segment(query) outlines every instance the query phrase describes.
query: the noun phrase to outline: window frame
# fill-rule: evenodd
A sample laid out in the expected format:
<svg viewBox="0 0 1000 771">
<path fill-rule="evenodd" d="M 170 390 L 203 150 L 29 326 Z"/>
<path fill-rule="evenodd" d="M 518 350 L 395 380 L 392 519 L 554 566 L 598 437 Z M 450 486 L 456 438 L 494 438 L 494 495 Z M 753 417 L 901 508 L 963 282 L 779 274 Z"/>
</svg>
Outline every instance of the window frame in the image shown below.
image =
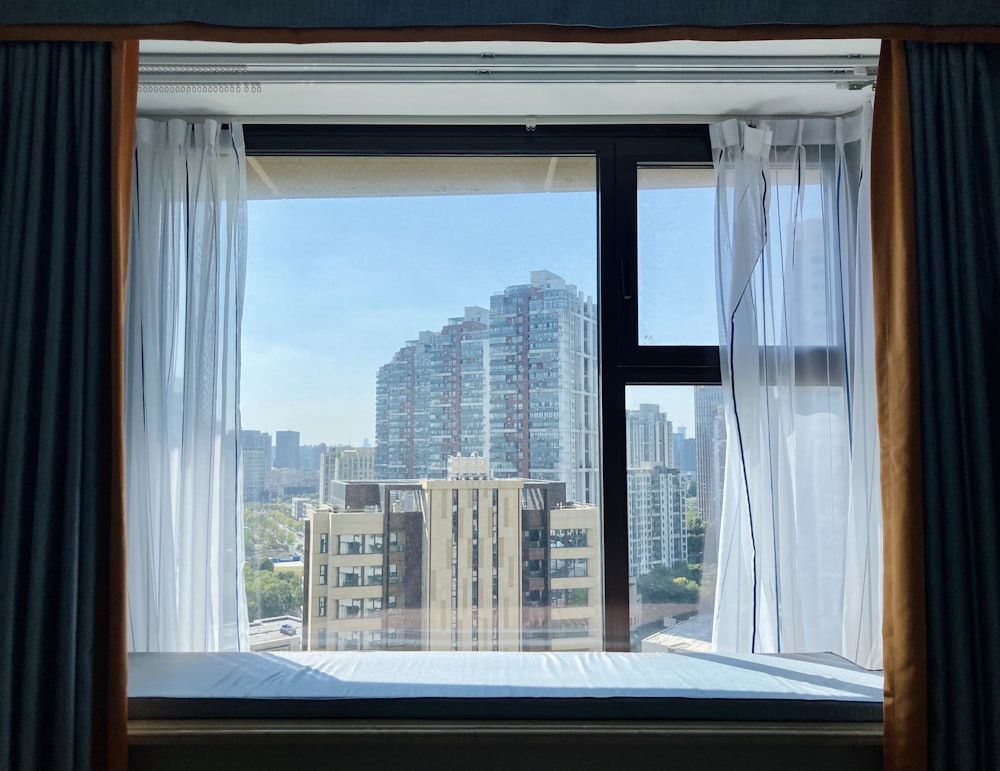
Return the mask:
<svg viewBox="0 0 1000 771">
<path fill-rule="evenodd" d="M 707 124 L 550 126 L 472 125 L 461 126 L 407 125 L 250 124 L 243 125 L 247 156 L 420 156 L 586 155 L 594 157 L 597 171 L 597 310 L 598 316 L 597 367 L 599 377 L 603 578 L 604 651 L 630 651 L 628 551 L 627 516 L 607 517 L 605 511 L 627 512 L 626 387 L 634 385 L 685 386 L 721 384 L 719 346 L 640 346 L 639 341 L 638 306 L 638 170 L 641 165 L 712 168 L 711 144 Z"/>
</svg>

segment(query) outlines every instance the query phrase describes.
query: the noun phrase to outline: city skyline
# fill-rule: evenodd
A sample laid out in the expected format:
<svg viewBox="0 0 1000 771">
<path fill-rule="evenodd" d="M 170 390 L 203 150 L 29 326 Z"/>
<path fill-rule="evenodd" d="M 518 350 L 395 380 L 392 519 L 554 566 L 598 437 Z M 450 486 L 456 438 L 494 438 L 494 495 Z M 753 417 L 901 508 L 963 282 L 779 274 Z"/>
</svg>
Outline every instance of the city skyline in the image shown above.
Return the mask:
<svg viewBox="0 0 1000 771">
<path fill-rule="evenodd" d="M 524 280 L 532 271 L 551 270 L 595 300 L 597 292 L 596 192 L 578 192 L 270 200 L 249 202 L 248 257 L 243 322 L 241 396 L 242 426 L 273 434 L 282 429 L 299 431 L 302 445 L 359 445 L 375 442 L 375 380 L 377 371 L 406 341 L 417 339 L 422 331 L 440 329 L 469 306 L 489 307 L 492 294 Z M 711 213 L 711 189 L 644 191 L 662 195 L 663 228 L 644 235 L 645 253 L 659 253 L 666 239 L 681 244 L 698 244 L 702 215 Z M 678 285 L 711 283 L 712 256 L 699 244 L 672 278 Z M 675 423 L 693 431 L 695 414 L 689 397 L 661 404 Z M 676 292 L 677 300 L 661 309 L 671 324 L 693 323 L 697 309 L 679 305 L 686 293 Z M 697 323 L 715 329 L 714 311 L 708 310 Z M 637 403 L 650 400 L 630 388 L 626 398 Z"/>
</svg>

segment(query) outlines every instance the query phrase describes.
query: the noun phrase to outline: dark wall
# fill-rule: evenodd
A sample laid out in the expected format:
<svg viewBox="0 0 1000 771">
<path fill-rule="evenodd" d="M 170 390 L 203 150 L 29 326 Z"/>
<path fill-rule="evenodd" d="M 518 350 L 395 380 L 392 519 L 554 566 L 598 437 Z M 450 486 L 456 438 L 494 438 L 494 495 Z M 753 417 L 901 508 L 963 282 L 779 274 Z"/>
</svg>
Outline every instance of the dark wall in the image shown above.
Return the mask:
<svg viewBox="0 0 1000 771">
<path fill-rule="evenodd" d="M 615 737 L 602 736 L 599 730 L 570 737 L 532 733 L 513 732 L 500 738 L 467 734 L 453 738 L 429 733 L 420 737 L 396 737 L 384 735 L 366 740 L 342 736 L 332 741 L 270 737 L 263 744 L 259 738 L 223 745 L 204 742 L 193 745 L 132 745 L 129 755 L 129 771 L 164 771 L 182 768 L 186 771 L 245 771 L 250 768 L 340 768 L 468 769 L 479 771 L 505 769 L 554 771 L 558 769 L 681 768 L 687 771 L 719 771 L 724 768 L 745 771 L 876 771 L 882 767 L 881 744 L 873 741 L 850 743 L 842 737 L 823 740 L 813 737 L 772 738 L 719 739 L 693 733 L 688 738 L 653 736 L 639 732 Z"/>
<path fill-rule="evenodd" d="M 270 0 L 245 0 L 239 4 L 226 0 L 205 0 L 195 4 L 187 0 L 36 0 L 32 3 L 5 3 L 3 24 L 146 24 L 196 22 L 240 27 L 303 28 L 383 28 L 417 26 L 458 26 L 528 24 L 582 25 L 610 29 L 662 25 L 688 25 L 715 27 L 755 24 L 860 24 L 885 23 L 934 24 L 1000 24 L 1000 5 L 992 0 L 910 0 L 887 2 L 844 0 L 834 3 L 823 0 L 743 0 L 739 2 L 705 2 L 701 0 L 634 0 L 628 3 L 599 0 L 435 0 L 416 3 L 381 3 L 368 0 L 302 0 L 292 3 L 275 3 Z"/>
</svg>

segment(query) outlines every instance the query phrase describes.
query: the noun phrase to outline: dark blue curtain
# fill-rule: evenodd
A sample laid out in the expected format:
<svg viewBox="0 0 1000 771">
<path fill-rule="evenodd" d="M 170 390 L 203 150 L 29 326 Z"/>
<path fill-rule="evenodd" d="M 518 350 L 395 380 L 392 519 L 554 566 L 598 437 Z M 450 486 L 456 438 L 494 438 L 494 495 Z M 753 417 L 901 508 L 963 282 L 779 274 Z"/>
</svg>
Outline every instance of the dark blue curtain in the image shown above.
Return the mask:
<svg viewBox="0 0 1000 771">
<path fill-rule="evenodd" d="M 912 137 L 920 357 L 922 445 L 923 449 L 929 724 L 929 768 L 934 769 L 1000 769 L 1000 499 L 1000 255 L 1000 46 L 907 44 Z"/>
<path fill-rule="evenodd" d="M 0 620 L 0 769 L 89 769 L 102 699 L 106 617 L 107 505 L 111 489 L 108 465 L 110 436 L 111 258 L 109 202 L 110 148 L 110 52 L 107 44 L 53 43 L 0 43 Z"/>
<path fill-rule="evenodd" d="M 897 0 L 893 2 L 805 0 L 790 2 L 786 0 L 687 0 L 439 0 L 389 3 L 372 0 L 297 0 L 291 3 L 277 3 L 272 0 L 246 0 L 237 4 L 227 0 L 132 0 L 128 2 L 104 0 L 40 0 L 24 3 L 8 3 L 0 24 L 151 24 L 193 22 L 238 27 L 279 28 L 351 28 L 370 29 L 527 24 L 569 25 L 614 29 L 666 25 L 721 27 L 760 24 L 842 25 L 854 24 L 1000 25 L 1000 4 L 992 0 Z"/>
</svg>

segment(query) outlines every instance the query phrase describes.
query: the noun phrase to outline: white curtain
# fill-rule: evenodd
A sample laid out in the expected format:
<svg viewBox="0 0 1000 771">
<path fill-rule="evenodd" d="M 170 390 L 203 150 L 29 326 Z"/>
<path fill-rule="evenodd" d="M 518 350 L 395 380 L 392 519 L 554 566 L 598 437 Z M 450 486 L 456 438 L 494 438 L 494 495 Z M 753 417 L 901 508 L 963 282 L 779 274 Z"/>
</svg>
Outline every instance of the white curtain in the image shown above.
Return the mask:
<svg viewBox="0 0 1000 771">
<path fill-rule="evenodd" d="M 140 119 L 137 125 L 126 318 L 125 403 L 129 650 L 138 651 L 210 651 L 246 649 L 247 626 L 243 573 L 242 496 L 239 475 L 239 348 L 246 256 L 246 198 L 245 159 L 241 126 L 208 120 L 201 124 Z"/>
<path fill-rule="evenodd" d="M 834 652 L 870 669 L 881 667 L 881 518 L 875 389 L 869 201 L 869 150 L 871 107 L 849 117 L 773 121 L 754 126 L 735 119 L 711 126 L 717 178 L 716 250 L 722 373 L 727 431 L 725 483 L 718 532 L 718 568 L 713 629 L 715 650 L 733 652 Z"/>
</svg>

